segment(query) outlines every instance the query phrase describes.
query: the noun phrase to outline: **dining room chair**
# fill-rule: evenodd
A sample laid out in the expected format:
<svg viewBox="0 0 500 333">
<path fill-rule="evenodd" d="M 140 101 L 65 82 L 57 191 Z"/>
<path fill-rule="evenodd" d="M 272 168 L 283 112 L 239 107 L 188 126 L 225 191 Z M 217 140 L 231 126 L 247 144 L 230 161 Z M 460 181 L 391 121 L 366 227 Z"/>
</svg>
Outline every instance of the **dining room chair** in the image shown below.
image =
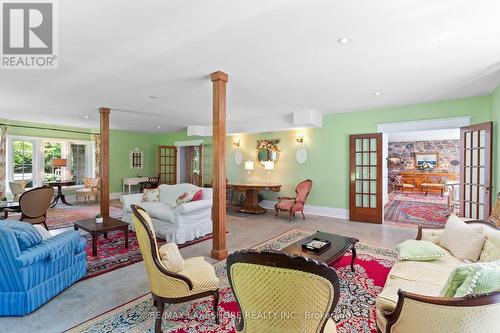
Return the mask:
<svg viewBox="0 0 500 333">
<path fill-rule="evenodd" d="M 46 223 L 47 215 L 47 211 L 54 198 L 54 188 L 46 186 L 42 186 L 27 191 L 22 194 L 19 199 L 19 203 L 21 214 L 20 220 L 34 224 L 43 224 L 46 229 L 49 230 Z"/>
<path fill-rule="evenodd" d="M 201 298 L 212 296 L 214 300 L 213 307 L 216 324 L 218 322 L 219 280 L 212 265 L 205 261 L 203 257 L 196 257 L 187 259 L 177 258 L 174 260 L 183 262 L 183 267 L 179 270 L 168 269 L 166 265 L 165 258 L 160 254 L 169 252 L 167 247 L 172 243 L 168 243 L 159 248 L 156 238 L 156 234 L 152 223 L 150 217 L 143 208 L 137 205 L 131 205 L 135 230 L 148 277 L 149 285 L 156 310 L 155 333 L 160 333 L 165 304 L 182 303 Z M 172 259 L 172 255 L 167 255 Z"/>
<path fill-rule="evenodd" d="M 423 183 L 421 185 L 422 191 L 425 191 L 425 195 L 428 195 L 430 189 L 431 190 L 436 190 L 440 191 L 441 196 L 443 198 L 446 187 L 447 181 L 447 177 L 431 176 L 431 177 L 427 177 Z"/>
<path fill-rule="evenodd" d="M 84 183 L 84 188 L 78 189 L 75 191 L 76 199 L 76 203 L 80 197 L 84 198 L 85 203 L 87 203 L 87 198 L 90 202 L 90 198 L 93 197 L 95 198 L 95 201 L 98 201 L 100 194 L 99 186 L 100 182 L 100 178 L 95 178 L 85 177 L 82 179 L 83 185 Z"/>
<path fill-rule="evenodd" d="M 394 191 L 396 194 L 399 190 L 402 194 L 403 192 L 411 190 L 412 193 L 414 193 L 415 187 L 415 182 L 400 175 L 396 175 L 395 177 L 394 175 Z"/>
<path fill-rule="evenodd" d="M 227 259 L 227 273 L 229 281 L 239 307 L 240 313 L 245 314 L 236 318 L 236 331 L 248 333 L 273 332 L 302 333 L 322 332 L 329 333 L 336 332 L 336 326 L 332 316 L 340 295 L 340 285 L 338 276 L 334 269 L 314 260 L 299 256 L 294 256 L 276 251 L 267 251 L 243 250 L 229 255 Z M 271 314 L 279 315 L 264 316 L 259 314 Z"/>
<path fill-rule="evenodd" d="M 277 218 L 279 214 L 279 211 L 287 211 L 289 214 L 289 221 L 291 222 L 292 218 L 295 217 L 296 212 L 300 212 L 305 220 L 304 209 L 305 204 L 307 200 L 309 194 L 312 188 L 313 183 L 311 179 L 308 179 L 301 182 L 297 185 L 295 191 L 297 196 L 293 197 L 278 197 L 278 203 L 275 204 L 275 217 Z"/>
<path fill-rule="evenodd" d="M 19 201 L 20 196 L 25 192 L 25 188 L 27 184 L 28 183 L 24 180 L 17 180 L 15 181 L 9 182 L 9 186 L 10 190 L 14 197 L 14 201 Z"/>
</svg>

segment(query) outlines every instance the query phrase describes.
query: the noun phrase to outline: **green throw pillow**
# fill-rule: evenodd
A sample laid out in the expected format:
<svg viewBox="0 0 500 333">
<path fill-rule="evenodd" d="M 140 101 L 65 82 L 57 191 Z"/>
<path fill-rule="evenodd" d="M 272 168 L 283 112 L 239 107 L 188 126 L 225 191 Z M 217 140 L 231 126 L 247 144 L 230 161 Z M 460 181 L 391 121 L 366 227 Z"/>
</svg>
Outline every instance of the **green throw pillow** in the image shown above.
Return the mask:
<svg viewBox="0 0 500 333">
<path fill-rule="evenodd" d="M 475 263 L 458 267 L 452 272 L 447 282 L 440 293 L 440 296 L 449 297 L 462 297 L 468 295 L 479 295 L 493 292 L 500 291 L 500 260 L 492 262 L 484 262 Z"/>
<path fill-rule="evenodd" d="M 448 254 L 446 251 L 439 246 L 429 241 L 417 240 L 407 240 L 395 246 L 398 253 L 398 260 L 424 261 L 429 261 L 437 259 Z"/>
</svg>

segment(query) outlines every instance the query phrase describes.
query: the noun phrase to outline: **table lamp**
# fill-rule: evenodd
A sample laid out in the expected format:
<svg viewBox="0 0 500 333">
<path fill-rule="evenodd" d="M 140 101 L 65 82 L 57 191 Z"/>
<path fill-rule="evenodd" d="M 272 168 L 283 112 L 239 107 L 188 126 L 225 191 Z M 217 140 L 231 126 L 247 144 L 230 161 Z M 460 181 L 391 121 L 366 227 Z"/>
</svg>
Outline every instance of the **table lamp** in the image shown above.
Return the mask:
<svg viewBox="0 0 500 333">
<path fill-rule="evenodd" d="M 56 178 L 57 180 L 61 180 L 61 171 L 62 167 L 66 167 L 67 165 L 67 160 L 63 158 L 54 158 L 51 160 L 51 164 L 53 168 L 60 168 L 54 172 L 56 174 Z M 57 172 L 58 171 L 60 172 Z"/>
</svg>

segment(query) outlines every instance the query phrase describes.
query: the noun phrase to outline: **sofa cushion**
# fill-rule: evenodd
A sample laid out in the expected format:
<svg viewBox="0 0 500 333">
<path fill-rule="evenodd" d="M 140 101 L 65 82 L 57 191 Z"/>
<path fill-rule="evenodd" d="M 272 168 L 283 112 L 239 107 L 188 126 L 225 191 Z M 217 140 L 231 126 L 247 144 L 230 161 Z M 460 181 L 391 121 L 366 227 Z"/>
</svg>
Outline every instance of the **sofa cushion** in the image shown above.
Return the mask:
<svg viewBox="0 0 500 333">
<path fill-rule="evenodd" d="M 429 241 L 419 240 L 407 240 L 395 246 L 398 253 L 398 259 L 401 260 L 424 261 L 431 261 L 441 257 L 447 255 L 447 253 L 444 249 L 437 245 Z"/>
<path fill-rule="evenodd" d="M 481 262 L 500 260 L 500 231 L 483 225 L 483 231 L 486 236 L 486 238 L 479 260 Z"/>
<path fill-rule="evenodd" d="M 175 205 L 176 200 L 182 193 L 186 192 L 190 192 L 199 190 L 200 188 L 192 184 L 184 183 L 182 184 L 169 185 L 163 184 L 159 186 L 160 194 L 160 201 L 171 205 Z"/>
<path fill-rule="evenodd" d="M 485 236 L 483 233 L 483 229 L 481 225 L 468 225 L 454 214 L 451 214 L 445 226 L 444 232 L 440 240 L 439 245 L 449 250 L 452 254 L 454 256 L 460 259 L 465 259 L 473 261 L 478 261 L 485 240 Z"/>
</svg>

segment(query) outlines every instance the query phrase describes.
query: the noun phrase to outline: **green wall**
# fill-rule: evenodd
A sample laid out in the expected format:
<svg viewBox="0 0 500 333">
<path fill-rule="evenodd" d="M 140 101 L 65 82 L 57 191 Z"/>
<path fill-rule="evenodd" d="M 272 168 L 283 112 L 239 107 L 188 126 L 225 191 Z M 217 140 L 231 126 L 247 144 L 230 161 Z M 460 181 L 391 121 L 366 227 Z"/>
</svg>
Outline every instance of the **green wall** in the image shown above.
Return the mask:
<svg viewBox="0 0 500 333">
<path fill-rule="evenodd" d="M 242 182 L 263 181 L 279 183 L 283 185 L 280 195 L 292 195 L 296 184 L 301 180 L 309 178 L 313 180 L 314 184 L 308 203 L 314 205 L 338 208 L 348 208 L 349 179 L 348 174 L 349 165 L 348 142 L 350 134 L 372 133 L 376 131 L 376 124 L 381 123 L 465 116 L 472 116 L 472 123 L 478 123 L 490 120 L 490 96 L 483 96 L 470 98 L 372 110 L 328 115 L 323 117 L 323 127 L 316 129 L 308 129 L 300 130 L 305 136 L 305 144 L 308 150 L 308 161 L 300 166 L 295 159 L 296 144 L 295 136 L 298 130 L 277 132 L 239 135 L 241 142 L 240 148 L 244 155 L 244 160 L 255 160 L 256 139 L 266 139 L 281 138 L 280 157 L 273 171 L 269 174 L 264 170 L 263 166 L 255 162 L 255 169 L 249 174 L 244 169 L 244 163 L 238 166 L 234 161 L 234 148 L 230 137 L 227 141 L 227 175 L 230 182 Z M 189 140 L 184 131 L 162 135 L 160 140 L 165 144 L 171 144 L 178 140 Z M 265 199 L 274 199 L 278 194 L 266 193 Z"/>
<path fill-rule="evenodd" d="M 494 193 L 500 192 L 500 128 L 500 84 L 493 92 L 491 95 L 491 119 L 494 123 L 494 131 L 493 154 L 493 169 L 494 189 Z"/>
<path fill-rule="evenodd" d="M 157 145 L 159 136 L 154 134 L 115 130 L 110 130 L 110 193 L 122 192 L 122 177 L 132 177 L 138 175 L 152 176 L 157 174 Z M 69 127 L 25 122 L 12 121 L 0 119 L 0 123 L 25 126 L 51 128 L 51 129 L 34 129 L 10 126 L 8 128 L 8 135 L 13 135 L 72 140 L 95 140 L 91 134 L 99 131 L 86 128 Z M 131 170 L 129 164 L 129 151 L 137 147 L 144 151 L 145 155 L 144 169 L 138 170 Z M 89 132 L 89 134 L 84 134 L 68 132 L 68 131 Z M 65 131 L 57 131 L 52 129 L 60 129 Z"/>
</svg>

